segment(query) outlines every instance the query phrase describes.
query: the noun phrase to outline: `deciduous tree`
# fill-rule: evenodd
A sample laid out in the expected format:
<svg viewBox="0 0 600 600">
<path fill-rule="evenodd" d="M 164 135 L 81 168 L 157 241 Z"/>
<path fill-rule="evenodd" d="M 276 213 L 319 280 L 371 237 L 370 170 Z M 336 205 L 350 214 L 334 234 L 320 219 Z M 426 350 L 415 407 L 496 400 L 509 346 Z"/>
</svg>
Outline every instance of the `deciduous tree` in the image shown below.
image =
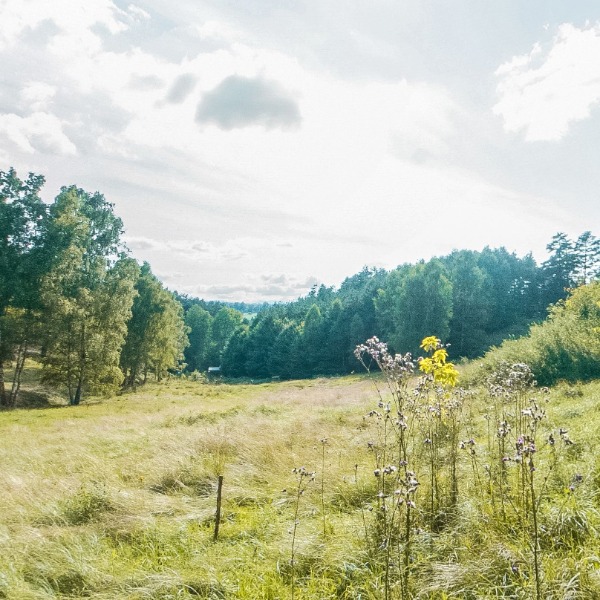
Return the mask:
<svg viewBox="0 0 600 600">
<path fill-rule="evenodd" d="M 208 357 L 210 349 L 212 318 L 209 312 L 196 303 L 189 308 L 185 315 L 185 323 L 189 330 L 189 345 L 185 351 L 185 358 L 188 371 L 204 371 L 209 366 L 208 361 Z"/>
<path fill-rule="evenodd" d="M 45 331 L 43 365 L 43 380 L 62 386 L 66 389 L 70 405 L 78 405 L 86 393 L 109 393 L 115 391 L 122 382 L 123 376 L 119 366 L 120 352 L 125 339 L 134 296 L 134 285 L 138 275 L 138 265 L 131 259 L 125 258 L 121 251 L 120 238 L 122 223 L 114 214 L 112 207 L 100 193 L 90 194 L 75 187 L 63 188 L 51 207 L 46 243 L 53 256 L 52 265 L 42 284 Z"/>
<path fill-rule="evenodd" d="M 134 386 L 140 377 L 145 381 L 149 372 L 153 372 L 157 379 L 161 379 L 168 369 L 176 369 L 183 357 L 183 352 L 188 343 L 187 334 L 188 330 L 184 323 L 182 306 L 152 273 L 149 263 L 143 263 L 135 287 L 137 294 L 132 305 L 132 315 L 127 325 L 127 336 L 121 354 L 120 361 L 121 367 L 126 376 L 125 385 Z"/>
<path fill-rule="evenodd" d="M 39 195 L 44 182 L 44 177 L 30 173 L 25 182 L 19 179 L 13 168 L 6 172 L 0 171 L 0 406 L 13 407 L 19 392 L 21 375 L 30 346 L 38 335 L 39 315 L 39 283 L 46 266 L 43 250 L 43 237 L 47 210 Z M 5 363 L 13 364 L 12 385 L 8 391 L 5 387 Z"/>
</svg>

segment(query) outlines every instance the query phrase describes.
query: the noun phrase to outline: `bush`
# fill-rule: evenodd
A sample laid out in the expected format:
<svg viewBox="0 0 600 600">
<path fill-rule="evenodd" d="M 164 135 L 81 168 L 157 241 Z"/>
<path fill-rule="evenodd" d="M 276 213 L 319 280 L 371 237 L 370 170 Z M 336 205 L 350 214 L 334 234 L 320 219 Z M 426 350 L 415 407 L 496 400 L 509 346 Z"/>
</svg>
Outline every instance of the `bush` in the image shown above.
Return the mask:
<svg viewBox="0 0 600 600">
<path fill-rule="evenodd" d="M 522 362 L 529 365 L 539 385 L 551 385 L 560 380 L 571 381 L 585 381 L 600 377 L 600 280 L 593 283 L 577 288 L 565 302 L 553 307 L 546 322 L 532 326 L 527 336 L 514 340 L 507 340 L 499 346 L 488 351 L 475 370 L 470 376 L 471 382 L 480 383 L 491 373 L 498 370 L 501 364 Z"/>
</svg>

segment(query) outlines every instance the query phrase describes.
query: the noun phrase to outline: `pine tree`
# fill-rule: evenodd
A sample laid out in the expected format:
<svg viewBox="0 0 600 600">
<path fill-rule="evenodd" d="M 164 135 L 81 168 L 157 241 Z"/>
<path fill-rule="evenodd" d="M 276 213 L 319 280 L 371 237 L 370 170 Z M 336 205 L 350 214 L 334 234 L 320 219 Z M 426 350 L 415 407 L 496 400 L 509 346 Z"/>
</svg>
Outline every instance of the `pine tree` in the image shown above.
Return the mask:
<svg viewBox="0 0 600 600">
<path fill-rule="evenodd" d="M 578 283 L 585 284 L 600 276 L 600 240 L 592 235 L 590 231 L 586 231 L 580 235 L 575 243 L 574 248 L 576 255 L 576 278 Z"/>
<path fill-rule="evenodd" d="M 549 258 L 542 264 L 544 275 L 544 300 L 546 305 L 553 304 L 559 300 L 566 298 L 569 290 L 575 286 L 577 282 L 577 271 L 579 262 L 576 251 L 575 243 L 571 241 L 565 233 L 560 232 L 553 236 L 551 242 L 547 245 L 547 249 L 550 254 Z"/>
</svg>

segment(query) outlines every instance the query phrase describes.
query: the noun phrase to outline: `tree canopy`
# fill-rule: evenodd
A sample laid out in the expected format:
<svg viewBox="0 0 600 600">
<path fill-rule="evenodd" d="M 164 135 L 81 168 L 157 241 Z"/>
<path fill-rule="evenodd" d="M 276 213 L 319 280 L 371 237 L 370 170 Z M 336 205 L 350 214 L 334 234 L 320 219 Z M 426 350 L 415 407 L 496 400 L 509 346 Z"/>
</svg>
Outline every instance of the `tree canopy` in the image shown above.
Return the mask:
<svg viewBox="0 0 600 600">
<path fill-rule="evenodd" d="M 140 268 L 135 260 L 129 258 L 121 239 L 123 224 L 114 212 L 113 206 L 99 192 L 89 193 L 75 186 L 63 187 L 53 203 L 45 204 L 39 195 L 44 182 L 44 177 L 31 174 L 22 182 L 13 169 L 0 175 L 0 405 L 10 407 L 16 404 L 25 359 L 33 353 L 41 358 L 43 381 L 63 391 L 71 404 L 79 404 L 86 394 L 112 393 L 122 386 L 127 372 L 129 382 L 134 381 L 141 370 L 145 376 L 149 369 L 158 377 L 179 364 L 187 340 L 182 307 L 151 273 L 147 264 Z M 5 374 L 8 366 L 10 389 L 5 388 Z"/>
<path fill-rule="evenodd" d="M 122 241 L 123 224 L 101 192 L 90 193 L 75 186 L 63 187 L 53 202 L 45 204 L 40 197 L 45 178 L 31 173 L 22 181 L 13 169 L 0 173 L 0 406 L 14 407 L 26 358 L 35 353 L 43 364 L 43 380 L 62 390 L 70 403 L 79 404 L 86 394 L 113 393 L 117 388 L 145 382 L 150 375 L 160 381 L 169 372 L 202 372 L 219 365 L 226 376 L 258 379 L 303 377 L 349 373 L 358 367 L 353 351 L 356 345 L 374 336 L 387 340 L 392 351 L 418 353 L 421 339 L 436 334 L 447 347 L 451 358 L 479 356 L 508 337 L 522 335 L 546 317 L 549 306 L 554 316 L 574 306 L 582 296 L 563 302 L 571 291 L 600 277 L 600 241 L 588 230 L 574 240 L 559 231 L 548 244 L 548 258 L 539 266 L 530 254 L 522 257 L 503 249 L 455 250 L 451 254 L 400 266 L 390 271 L 366 267 L 345 279 L 339 287 L 314 286 L 307 295 L 288 303 L 253 304 L 207 301 L 167 290 L 145 262 L 141 267 L 128 253 Z"/>
</svg>

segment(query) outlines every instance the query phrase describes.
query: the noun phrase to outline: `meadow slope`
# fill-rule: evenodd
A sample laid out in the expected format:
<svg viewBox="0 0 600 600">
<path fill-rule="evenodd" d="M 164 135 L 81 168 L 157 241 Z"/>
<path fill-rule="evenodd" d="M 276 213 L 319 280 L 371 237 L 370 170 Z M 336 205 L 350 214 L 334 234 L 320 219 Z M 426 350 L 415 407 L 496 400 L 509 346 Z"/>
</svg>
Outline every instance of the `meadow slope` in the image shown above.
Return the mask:
<svg viewBox="0 0 600 600">
<path fill-rule="evenodd" d="M 178 379 L 142 387 L 131 393 L 74 407 L 51 406 L 0 413 L 0 597 L 16 600 L 62 598 L 130 599 L 207 598 L 275 599 L 280 598 L 384 598 L 383 577 L 374 542 L 376 491 L 372 442 L 377 433 L 367 413 L 378 405 L 378 396 L 369 377 L 351 377 L 247 385 L 206 384 Z M 597 535 L 600 524 L 600 460 L 597 456 L 600 419 L 600 383 L 553 387 L 545 407 L 548 423 L 568 429 L 573 442 L 552 465 L 540 462 L 543 502 L 540 506 L 542 570 L 545 598 L 600 598 L 600 546 Z M 445 526 L 434 531 L 418 528 L 414 535 L 412 596 L 420 598 L 532 598 L 529 546 L 508 525 L 494 521 L 476 477 L 486 472 L 483 449 L 478 472 L 466 455 L 460 457 L 461 495 L 456 512 Z M 475 440 L 486 436 L 485 397 L 475 394 L 465 400 L 464 427 Z M 222 522 L 218 541 L 213 541 L 217 475 L 224 475 Z M 313 481 L 299 479 L 294 467 L 316 472 Z M 295 558 L 293 571 L 290 563 L 292 544 Z"/>
</svg>

